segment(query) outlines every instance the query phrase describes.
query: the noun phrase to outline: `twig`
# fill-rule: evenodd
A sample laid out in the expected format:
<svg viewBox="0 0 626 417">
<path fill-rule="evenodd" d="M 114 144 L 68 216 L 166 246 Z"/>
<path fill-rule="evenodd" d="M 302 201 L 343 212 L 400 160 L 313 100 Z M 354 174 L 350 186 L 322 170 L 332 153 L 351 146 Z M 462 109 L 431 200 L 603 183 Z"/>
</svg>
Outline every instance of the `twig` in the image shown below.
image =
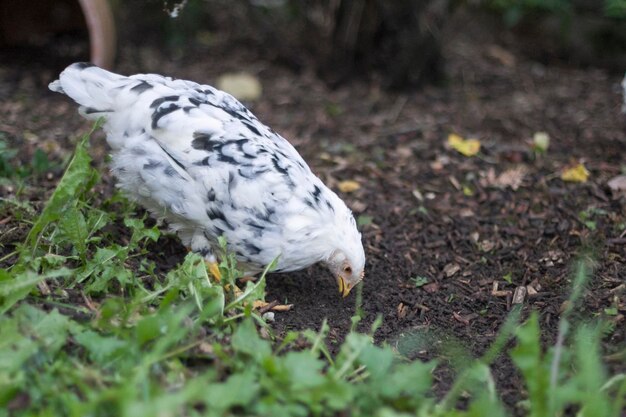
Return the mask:
<svg viewBox="0 0 626 417">
<path fill-rule="evenodd" d="M 408 101 L 408 96 L 399 96 L 394 104 L 394 105 L 388 113 L 387 118 L 387 123 L 393 124 L 396 122 L 405 106 Z"/>
<path fill-rule="evenodd" d="M 612 238 L 606 240 L 607 245 L 619 245 L 626 244 L 626 238 Z"/>
<path fill-rule="evenodd" d="M 278 301 L 276 300 L 275 300 L 271 302 L 262 307 L 259 308 L 258 311 L 260 314 L 264 314 L 266 312 L 271 310 L 276 306 L 278 305 Z"/>
</svg>

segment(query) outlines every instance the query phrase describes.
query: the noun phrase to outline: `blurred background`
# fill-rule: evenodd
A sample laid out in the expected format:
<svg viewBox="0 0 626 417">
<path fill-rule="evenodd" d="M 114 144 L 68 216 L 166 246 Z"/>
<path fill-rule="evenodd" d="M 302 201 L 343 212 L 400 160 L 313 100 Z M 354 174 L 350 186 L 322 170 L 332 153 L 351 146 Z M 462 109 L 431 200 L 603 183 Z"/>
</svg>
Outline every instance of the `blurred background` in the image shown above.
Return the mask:
<svg viewBox="0 0 626 417">
<path fill-rule="evenodd" d="M 0 5 L 0 41 L 3 62 L 16 59 L 60 67 L 70 62 L 90 59 L 97 64 L 111 68 L 129 61 L 146 71 L 158 71 L 160 62 L 166 60 L 181 65 L 211 56 L 213 64 L 237 56 L 243 66 L 260 61 L 270 62 L 296 73 L 312 71 L 332 88 L 359 77 L 385 88 L 405 89 L 445 81 L 446 49 L 460 36 L 472 36 L 483 41 L 467 53 L 487 53 L 504 60 L 507 52 L 519 52 L 540 63 L 599 67 L 615 72 L 623 71 L 626 66 L 626 2 L 622 0 L 401 0 L 390 2 L 379 0 L 147 0 L 132 2 L 113 0 L 41 0 L 27 4 L 16 0 L 1 0 Z M 495 52 L 489 42 L 496 41 L 503 50 Z"/>
</svg>

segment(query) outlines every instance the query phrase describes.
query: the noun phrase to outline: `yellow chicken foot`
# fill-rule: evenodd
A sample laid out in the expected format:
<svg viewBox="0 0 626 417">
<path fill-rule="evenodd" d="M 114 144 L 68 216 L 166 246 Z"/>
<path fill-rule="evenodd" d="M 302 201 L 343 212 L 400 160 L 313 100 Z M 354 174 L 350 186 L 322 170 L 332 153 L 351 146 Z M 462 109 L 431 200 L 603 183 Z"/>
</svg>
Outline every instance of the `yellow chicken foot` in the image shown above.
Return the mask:
<svg viewBox="0 0 626 417">
<path fill-rule="evenodd" d="M 253 303 L 253 309 L 259 310 L 262 313 L 269 311 L 288 311 L 293 308 L 293 304 L 283 305 L 278 303 L 277 301 L 269 302 L 259 300 L 255 300 Z M 208 270 L 215 280 L 216 282 L 220 283 L 222 278 L 217 262 L 212 262 L 206 261 Z M 234 294 L 236 298 L 244 292 L 238 287 L 234 285 Z M 250 277 L 244 277 L 239 280 L 245 282 L 255 279 Z M 229 291 L 230 285 L 226 285 L 225 289 Z"/>
<path fill-rule="evenodd" d="M 209 271 L 214 278 L 217 282 L 221 282 L 222 277 L 220 272 L 218 263 L 216 262 L 211 262 L 207 261 L 206 263 Z"/>
</svg>

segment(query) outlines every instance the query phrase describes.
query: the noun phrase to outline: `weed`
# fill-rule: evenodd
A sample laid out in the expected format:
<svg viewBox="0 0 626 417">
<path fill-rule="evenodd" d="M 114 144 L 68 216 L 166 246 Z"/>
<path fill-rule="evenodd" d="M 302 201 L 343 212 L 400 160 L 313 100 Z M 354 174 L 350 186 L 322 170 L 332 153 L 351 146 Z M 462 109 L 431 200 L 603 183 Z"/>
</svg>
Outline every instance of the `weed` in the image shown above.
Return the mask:
<svg viewBox="0 0 626 417">
<path fill-rule="evenodd" d="M 417 289 L 418 288 L 423 286 L 429 282 L 428 278 L 423 276 L 417 276 L 410 279 L 410 280 L 414 285 Z"/>
<path fill-rule="evenodd" d="M 508 353 L 522 376 L 529 396 L 526 404 L 529 416 L 552 416 L 574 411 L 580 416 L 618 417 L 623 411 L 626 375 L 607 375 L 598 344 L 604 328 L 599 321 L 573 327 L 569 321 L 591 272 L 582 262 L 575 273 L 572 295 L 562 315 L 556 345 L 542 349 L 538 314 L 534 313 L 520 326 L 521 311 L 516 309 L 504 323 L 491 348 L 479 358 L 473 358 L 459 341 L 444 342 L 442 360 L 425 362 L 409 360 L 404 347 L 432 346 L 442 334 L 416 335 L 398 342 L 398 352 L 385 344 L 377 346 L 372 339 L 381 321 L 378 317 L 367 334 L 355 331 L 363 315 L 358 305 L 352 328 L 336 355 L 330 354 L 327 337 L 330 329 L 325 321 L 318 330 L 289 331 L 280 341 L 272 337 L 269 327 L 259 333 L 258 326 L 266 326 L 251 304 L 263 298 L 266 271 L 256 283 L 250 282 L 238 293 L 234 286 L 241 275 L 234 256 L 226 251 L 226 241 L 220 240 L 222 282 L 211 282 L 203 258 L 190 252 L 181 264 L 163 276 L 150 275 L 151 266 L 143 262 L 145 242 L 159 239 L 159 229 L 147 226 L 144 219 L 127 217 L 134 210 L 116 196 L 102 206 L 122 206 L 121 215 L 92 206 L 90 191 L 97 178 L 89 164 L 88 135 L 81 140 L 62 179 L 19 250 L 19 262 L 0 275 L 0 415 L 134 416 L 176 415 L 187 416 L 222 416 L 226 415 L 293 416 L 316 415 L 455 417 L 459 416 L 505 416 L 507 412 L 501 403 L 490 367 L 514 337 L 516 346 Z M 447 357 L 457 373 L 449 391 L 439 400 L 433 395 L 433 370 L 446 365 Z M 111 222 L 125 225 L 131 238 L 124 246 L 104 231 Z M 43 282 L 52 287 L 51 293 L 41 290 Z M 147 271 L 149 283 L 136 272 Z M 467 407 L 456 407 L 463 395 Z M 357 299 L 361 301 L 362 286 L 357 287 Z M 424 280 L 416 277 L 416 286 Z"/>
</svg>

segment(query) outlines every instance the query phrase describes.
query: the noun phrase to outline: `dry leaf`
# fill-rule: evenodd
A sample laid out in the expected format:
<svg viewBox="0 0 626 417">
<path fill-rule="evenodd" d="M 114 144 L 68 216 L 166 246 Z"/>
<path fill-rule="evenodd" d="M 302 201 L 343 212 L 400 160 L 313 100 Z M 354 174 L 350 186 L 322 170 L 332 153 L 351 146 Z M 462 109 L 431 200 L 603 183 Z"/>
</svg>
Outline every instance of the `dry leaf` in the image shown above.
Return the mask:
<svg viewBox="0 0 626 417">
<path fill-rule="evenodd" d="M 574 166 L 568 168 L 564 170 L 561 174 L 561 178 L 563 181 L 574 182 L 586 182 L 589 176 L 589 172 L 582 163 L 579 163 Z"/>
<path fill-rule="evenodd" d="M 618 198 L 618 197 L 626 195 L 626 175 L 619 175 L 609 180 L 607 184 L 614 198 Z"/>
<path fill-rule="evenodd" d="M 450 263 L 445 266 L 443 270 L 444 274 L 449 278 L 456 274 L 461 268 L 458 264 L 454 263 Z"/>
<path fill-rule="evenodd" d="M 359 183 L 355 181 L 351 180 L 346 180 L 338 183 L 338 187 L 341 192 L 348 193 L 353 192 L 357 190 L 361 187 Z"/>
<path fill-rule="evenodd" d="M 398 318 L 402 319 L 402 318 L 406 317 L 406 316 L 408 312 L 408 307 L 404 304 L 401 301 L 397 307 L 397 314 Z"/>
<path fill-rule="evenodd" d="M 470 320 L 468 318 L 464 317 L 459 314 L 455 312 L 453 312 L 453 315 L 454 319 L 461 323 L 465 325 L 469 325 L 470 324 Z"/>
<path fill-rule="evenodd" d="M 516 59 L 514 55 L 500 46 L 493 44 L 495 45 L 490 45 L 487 49 L 487 55 L 493 58 L 498 61 L 503 65 L 509 67 L 513 67 L 516 63 Z"/>
<path fill-rule="evenodd" d="M 479 140 L 475 139 L 464 139 L 460 136 L 455 134 L 450 134 L 448 137 L 448 145 L 462 154 L 469 157 L 477 154 L 480 150 L 481 144 Z"/>
<path fill-rule="evenodd" d="M 504 188 L 509 187 L 513 190 L 517 190 L 522 183 L 524 178 L 528 171 L 526 167 L 520 165 L 520 166 L 507 170 L 502 173 L 497 177 L 493 183 L 493 185 L 500 188 Z"/>
<path fill-rule="evenodd" d="M 438 291 L 439 289 L 439 285 L 437 282 L 433 282 L 423 286 L 422 289 L 428 293 L 434 293 Z"/>
</svg>

